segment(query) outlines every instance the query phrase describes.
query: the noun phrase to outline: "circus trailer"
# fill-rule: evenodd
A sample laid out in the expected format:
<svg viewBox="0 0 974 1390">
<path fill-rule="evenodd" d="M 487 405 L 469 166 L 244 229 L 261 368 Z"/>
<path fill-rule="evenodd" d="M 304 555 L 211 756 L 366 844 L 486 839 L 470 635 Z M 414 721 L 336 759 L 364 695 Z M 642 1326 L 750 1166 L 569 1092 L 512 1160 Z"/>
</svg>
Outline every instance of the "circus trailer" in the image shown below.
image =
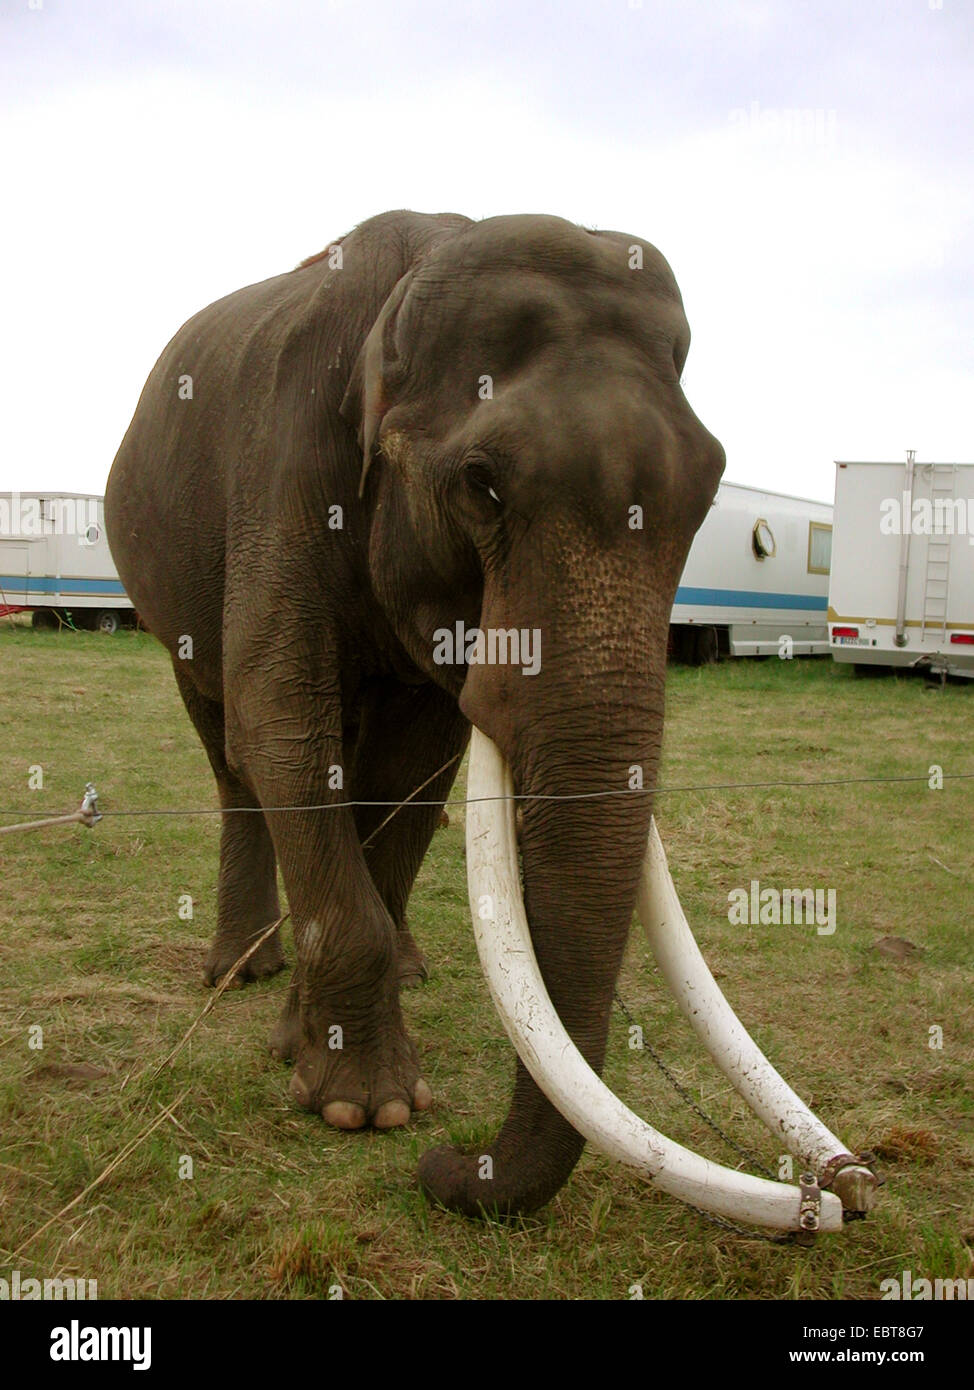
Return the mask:
<svg viewBox="0 0 974 1390">
<path fill-rule="evenodd" d="M 974 464 L 918 462 L 912 450 L 904 462 L 837 462 L 828 618 L 832 656 L 839 663 L 908 667 L 966 677 L 974 677 Z"/>
<path fill-rule="evenodd" d="M 825 503 L 724 481 L 693 542 L 677 591 L 671 617 L 671 647 L 677 659 L 695 665 L 721 657 L 828 655 L 829 644 L 826 614 L 832 533 L 832 506 Z"/>
<path fill-rule="evenodd" d="M 106 539 L 102 497 L 91 494 L 75 494 L 0 492 L 0 615 L 30 611 L 36 628 L 61 626 L 115 633 L 120 626 L 135 624 L 135 612 L 119 579 Z"/>
</svg>

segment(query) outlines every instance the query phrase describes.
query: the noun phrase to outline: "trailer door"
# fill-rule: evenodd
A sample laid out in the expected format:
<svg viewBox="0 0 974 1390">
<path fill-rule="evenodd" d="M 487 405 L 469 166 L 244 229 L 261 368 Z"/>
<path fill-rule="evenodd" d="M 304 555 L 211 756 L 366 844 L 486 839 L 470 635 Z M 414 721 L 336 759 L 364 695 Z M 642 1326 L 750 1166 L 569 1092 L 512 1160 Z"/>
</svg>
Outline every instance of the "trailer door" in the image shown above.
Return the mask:
<svg viewBox="0 0 974 1390">
<path fill-rule="evenodd" d="M 3 541 L 0 544 L 0 605 L 18 606 L 28 603 L 27 587 L 29 546 Z"/>
</svg>

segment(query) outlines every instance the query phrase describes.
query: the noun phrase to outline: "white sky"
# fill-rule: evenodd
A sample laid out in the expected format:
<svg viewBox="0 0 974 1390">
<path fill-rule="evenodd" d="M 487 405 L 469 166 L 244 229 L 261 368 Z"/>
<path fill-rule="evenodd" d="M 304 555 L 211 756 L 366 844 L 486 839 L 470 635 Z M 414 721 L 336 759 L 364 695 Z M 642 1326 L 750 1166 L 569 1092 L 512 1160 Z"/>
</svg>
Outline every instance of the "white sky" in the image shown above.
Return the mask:
<svg viewBox="0 0 974 1390">
<path fill-rule="evenodd" d="M 683 381 L 691 404 L 728 451 L 727 479 L 831 501 L 834 458 L 899 458 L 912 446 L 922 459 L 974 460 L 973 0 L 592 0 L 167 0 L 0 0 L 0 171 L 6 206 L 0 224 L 3 282 L 0 340 L 0 489 L 100 492 L 149 370 L 172 333 L 198 308 L 237 287 L 284 271 L 372 214 L 398 207 L 469 214 L 544 212 L 649 238 L 671 262 L 682 289 L 694 339 Z M 788 111 L 814 112 L 808 127 L 788 121 Z"/>
</svg>

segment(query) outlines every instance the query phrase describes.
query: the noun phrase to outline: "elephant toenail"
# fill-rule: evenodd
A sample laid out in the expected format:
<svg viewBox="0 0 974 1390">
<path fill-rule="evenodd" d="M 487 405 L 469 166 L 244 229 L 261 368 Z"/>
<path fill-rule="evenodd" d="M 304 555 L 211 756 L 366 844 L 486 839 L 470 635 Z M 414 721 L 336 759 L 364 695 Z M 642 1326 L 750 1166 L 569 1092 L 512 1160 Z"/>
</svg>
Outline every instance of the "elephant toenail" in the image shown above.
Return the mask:
<svg viewBox="0 0 974 1390">
<path fill-rule="evenodd" d="M 354 1103 L 339 1101 L 333 1101 L 326 1105 L 322 1113 L 324 1120 L 329 1124 L 340 1129 L 351 1130 L 363 1127 L 366 1122 L 366 1112 L 362 1106 Z"/>
<path fill-rule="evenodd" d="M 374 1127 L 378 1129 L 386 1129 L 407 1124 L 410 1117 L 410 1108 L 404 1101 L 396 1099 L 383 1103 L 376 1112 L 372 1122 Z"/>
</svg>

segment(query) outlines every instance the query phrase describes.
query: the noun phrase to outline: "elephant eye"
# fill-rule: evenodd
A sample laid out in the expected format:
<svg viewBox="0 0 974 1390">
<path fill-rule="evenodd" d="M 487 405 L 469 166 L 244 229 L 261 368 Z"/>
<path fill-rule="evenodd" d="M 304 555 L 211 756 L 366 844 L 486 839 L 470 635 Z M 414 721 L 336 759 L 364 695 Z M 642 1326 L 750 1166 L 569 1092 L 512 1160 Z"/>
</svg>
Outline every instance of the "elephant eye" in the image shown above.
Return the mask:
<svg viewBox="0 0 974 1390">
<path fill-rule="evenodd" d="M 464 472 L 465 480 L 469 489 L 476 494 L 481 496 L 485 494 L 495 502 L 498 507 L 503 507 L 503 502 L 494 485 L 491 471 L 484 463 L 476 461 L 466 465 Z"/>
</svg>

